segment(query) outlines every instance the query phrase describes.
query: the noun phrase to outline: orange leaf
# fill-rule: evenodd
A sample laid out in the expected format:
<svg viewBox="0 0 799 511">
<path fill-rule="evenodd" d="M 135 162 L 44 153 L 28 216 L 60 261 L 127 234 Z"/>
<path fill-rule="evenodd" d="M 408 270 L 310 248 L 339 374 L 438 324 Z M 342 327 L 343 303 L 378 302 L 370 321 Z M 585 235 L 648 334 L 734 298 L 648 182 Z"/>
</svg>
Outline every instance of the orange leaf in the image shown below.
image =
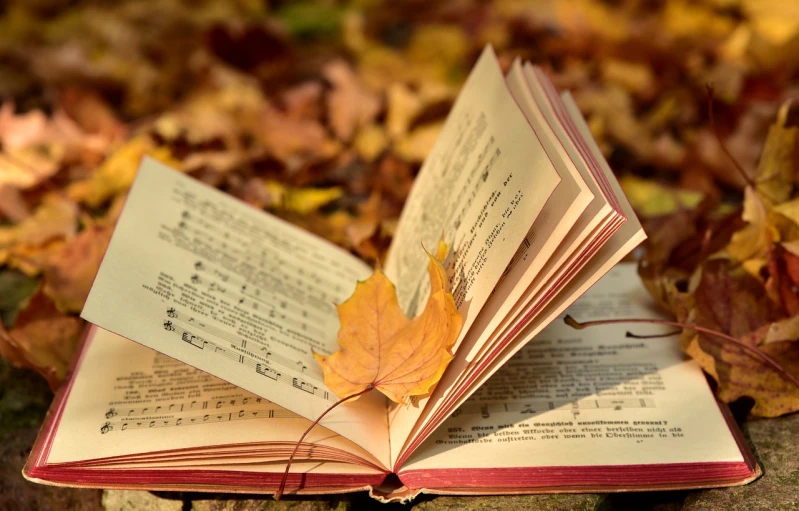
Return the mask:
<svg viewBox="0 0 799 511">
<path fill-rule="evenodd" d="M 410 322 L 399 306 L 394 286 L 379 269 L 367 281 L 359 282 L 353 295 L 338 307 L 341 326 L 338 337 L 340 350 L 330 356 L 314 355 L 322 366 L 325 376 L 325 384 L 341 398 L 347 397 L 370 388 L 375 388 L 397 403 L 406 403 L 406 397 L 427 394 L 438 381 L 452 358 L 450 351 L 461 330 L 462 320 L 448 287 L 446 272 L 441 262 L 446 254 L 446 247 L 440 246 L 435 257 L 428 253 L 430 261 L 428 267 L 431 284 L 431 293 L 424 311 Z"/>
<path fill-rule="evenodd" d="M 62 312 L 80 312 L 88 295 L 101 261 L 111 237 L 113 227 L 105 225 L 87 228 L 71 241 L 52 254 L 44 269 L 44 293 L 50 297 Z"/>
<path fill-rule="evenodd" d="M 0 354 L 15 366 L 32 368 L 45 377 L 52 388 L 56 389 L 66 374 L 69 363 L 77 348 L 84 323 L 80 318 L 60 312 L 50 298 L 46 296 L 40 287 L 30 300 L 26 308 L 19 313 L 11 330 L 7 332 L 0 324 Z"/>
</svg>

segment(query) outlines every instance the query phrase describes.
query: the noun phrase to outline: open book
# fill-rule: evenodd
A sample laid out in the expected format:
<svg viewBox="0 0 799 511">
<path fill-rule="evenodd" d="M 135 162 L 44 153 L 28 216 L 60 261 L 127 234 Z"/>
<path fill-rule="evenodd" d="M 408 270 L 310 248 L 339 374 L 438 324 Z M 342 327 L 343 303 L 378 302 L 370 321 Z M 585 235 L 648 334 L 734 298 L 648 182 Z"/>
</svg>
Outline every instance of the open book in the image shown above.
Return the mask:
<svg viewBox="0 0 799 511">
<path fill-rule="evenodd" d="M 490 47 L 485 50 L 465 84 L 428 159 L 423 166 L 401 216 L 385 268 L 409 317 L 424 306 L 427 296 L 425 246 L 434 248 L 442 234 L 452 250 L 447 263 L 456 304 L 465 322 L 450 365 L 431 394 L 402 407 L 373 392 L 333 409 L 305 440 L 292 467 L 287 492 L 330 493 L 369 488 L 386 498 L 405 498 L 422 491 L 445 493 L 510 493 L 740 484 L 756 476 L 758 469 L 717 406 L 699 368 L 683 360 L 672 343 L 628 342 L 617 327 L 580 333 L 558 324 L 541 331 L 643 239 L 644 234 L 569 94 L 559 95 L 541 70 L 515 62 L 505 77 Z M 339 324 L 333 303 L 341 303 L 372 270 L 360 260 L 327 242 L 150 160 L 144 159 L 82 314 L 91 324 L 71 378 L 58 395 L 24 472 L 29 479 L 53 484 L 272 493 L 279 485 L 289 454 L 308 424 L 339 399 L 326 386 L 311 350 L 325 354 L 335 351 Z M 633 271 L 621 265 L 579 303 L 579 318 L 611 317 L 620 309 L 631 315 L 650 315 Z"/>
</svg>

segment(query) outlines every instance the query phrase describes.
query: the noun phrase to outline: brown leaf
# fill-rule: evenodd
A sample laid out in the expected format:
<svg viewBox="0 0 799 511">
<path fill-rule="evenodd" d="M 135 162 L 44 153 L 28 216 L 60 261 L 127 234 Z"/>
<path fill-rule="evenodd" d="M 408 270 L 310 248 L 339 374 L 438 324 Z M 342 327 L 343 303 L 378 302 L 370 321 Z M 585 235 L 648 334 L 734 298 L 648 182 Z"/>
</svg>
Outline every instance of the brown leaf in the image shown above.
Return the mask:
<svg viewBox="0 0 799 511">
<path fill-rule="evenodd" d="M 44 293 L 53 300 L 60 311 L 67 312 L 81 312 L 113 231 L 113 226 L 105 225 L 92 227 L 84 230 L 72 241 L 64 245 L 50 257 L 48 262 L 44 269 Z"/>
<path fill-rule="evenodd" d="M 303 167 L 313 163 L 332 158 L 341 151 L 341 144 L 329 137 L 321 123 L 314 119 L 297 118 L 288 116 L 270 105 L 264 108 L 260 137 L 272 154 L 292 171 L 296 171 Z"/>
<path fill-rule="evenodd" d="M 765 288 L 770 298 L 776 303 L 781 304 L 789 316 L 793 316 L 799 313 L 799 257 L 786 250 L 780 245 L 774 245 L 769 256 L 768 269 L 769 277 L 765 284 Z"/>
<path fill-rule="evenodd" d="M 761 282 L 727 260 L 717 259 L 708 261 L 703 265 L 701 278 L 694 295 L 696 306 L 692 313 L 692 320 L 696 325 L 731 335 L 753 346 L 761 344 L 772 323 L 781 319 L 783 313 L 781 307 L 768 298 Z M 728 402 L 748 395 L 756 401 L 752 414 L 764 416 L 774 416 L 799 410 L 799 390 L 756 358 L 737 347 L 714 337 L 685 330 L 681 344 L 684 350 L 695 359 L 719 383 L 719 397 Z M 759 347 L 792 374 L 799 374 L 799 344 L 788 342 L 774 342 Z"/>
<path fill-rule="evenodd" d="M 0 183 L 0 217 L 6 218 L 14 223 L 20 222 L 30 215 L 29 207 L 24 200 L 18 188 L 8 185 Z"/>
<path fill-rule="evenodd" d="M 755 179 L 758 192 L 768 200 L 775 204 L 783 203 L 790 198 L 794 183 L 796 179 L 797 145 L 797 134 L 799 134 L 799 128 L 785 126 L 791 103 L 789 102 L 782 106 L 776 122 L 770 127 L 766 141 L 755 175 Z"/>
<path fill-rule="evenodd" d="M 360 81 L 347 63 L 341 60 L 337 60 L 326 65 L 323 71 L 324 75 L 333 85 L 333 90 L 328 94 L 327 101 L 329 123 L 336 136 L 343 141 L 349 141 L 353 136 L 358 128 L 371 123 L 379 112 L 381 105 L 379 97 L 367 89 Z"/>
<path fill-rule="evenodd" d="M 741 262 L 753 259 L 765 261 L 772 242 L 779 241 L 779 232 L 770 222 L 768 210 L 762 198 L 750 187 L 746 187 L 745 192 L 744 207 L 742 218 L 749 224 L 734 234 L 727 247 L 727 251 L 732 257 Z"/>
<path fill-rule="evenodd" d="M 72 201 L 59 195 L 47 195 L 34 213 L 34 214 L 15 226 L 7 227 L 0 227 L 0 253 L 21 246 L 36 248 L 54 239 L 69 239 L 75 235 L 77 228 L 77 217 L 78 209 L 76 204 Z"/>
<path fill-rule="evenodd" d="M 61 91 L 60 98 L 60 105 L 66 113 L 70 117 L 87 133 L 98 135 L 109 141 L 115 141 L 124 139 L 127 133 L 127 128 L 116 116 L 107 103 L 93 91 L 76 87 L 68 87 Z"/>
<path fill-rule="evenodd" d="M 18 367 L 26 367 L 34 369 L 45 377 L 52 388 L 56 388 L 64 377 L 78 344 L 84 323 L 80 318 L 61 313 L 40 288 L 31 299 L 27 307 L 19 313 L 12 329 L 8 332 L 0 326 L 0 354 L 10 362 Z"/>
<path fill-rule="evenodd" d="M 329 357 L 314 354 L 322 366 L 326 383 L 341 399 L 374 387 L 396 403 L 404 403 L 407 397 L 426 394 L 438 381 L 452 358 L 450 350 L 460 333 L 462 318 L 449 291 L 446 273 L 438 257 L 442 257 L 447 252 L 439 250 L 436 257 L 429 254 L 428 270 L 431 282 L 431 293 L 424 311 L 410 322 L 399 306 L 393 285 L 379 269 L 367 281 L 359 282 L 353 295 L 338 307 L 341 324 L 338 340 L 341 349 Z"/>
<path fill-rule="evenodd" d="M 143 135 L 138 135 L 125 143 L 105 160 L 100 167 L 95 170 L 89 179 L 74 183 L 68 187 L 67 192 L 72 199 L 93 207 L 100 206 L 117 194 L 124 192 L 131 186 L 141 160 L 146 155 L 154 158 L 173 167 L 180 167 L 180 163 L 173 158 L 170 150 L 166 147 L 157 145 L 150 137 Z"/>
<path fill-rule="evenodd" d="M 284 92 L 282 96 L 282 102 L 287 116 L 297 119 L 319 119 L 321 115 L 321 100 L 323 89 L 322 83 L 314 81 L 308 81 L 294 87 Z"/>
</svg>

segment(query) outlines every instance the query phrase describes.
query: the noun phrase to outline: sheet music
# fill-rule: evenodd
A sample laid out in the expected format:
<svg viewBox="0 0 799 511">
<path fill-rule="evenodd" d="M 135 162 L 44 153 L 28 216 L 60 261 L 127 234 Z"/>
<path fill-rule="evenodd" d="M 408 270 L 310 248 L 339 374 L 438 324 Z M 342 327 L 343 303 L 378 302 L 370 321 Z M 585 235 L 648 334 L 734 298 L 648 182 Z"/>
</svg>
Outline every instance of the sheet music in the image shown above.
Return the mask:
<svg viewBox="0 0 799 511">
<path fill-rule="evenodd" d="M 412 316 L 425 305 L 429 288 L 426 274 L 418 270 L 425 267 L 426 257 L 420 246 L 432 251 L 442 236 L 451 248 L 451 259 L 448 263 L 455 302 L 464 317 L 463 336 L 493 290 L 542 209 L 561 179 L 533 129 L 517 105 L 507 86 L 494 52 L 489 45 L 484 51 L 463 87 L 431 152 L 420 171 L 402 213 L 386 264 L 386 275 L 395 283 L 401 307 Z"/>
<path fill-rule="evenodd" d="M 227 452 L 238 449 L 253 449 L 253 443 L 262 447 L 265 441 L 290 443 L 296 441 L 309 424 L 308 420 L 260 397 L 169 357 L 97 327 L 87 339 L 48 458 L 48 463 L 72 462 L 120 456 L 150 457 L 163 450 L 186 449 L 185 453 L 208 452 L 222 445 Z M 319 447 L 331 447 L 375 461 L 368 453 L 351 442 L 323 428 L 310 434 L 308 440 Z"/>
<path fill-rule="evenodd" d="M 692 361 L 685 360 L 675 336 L 647 340 L 626 338 L 627 325 L 612 325 L 575 331 L 560 319 L 551 324 L 501 368 L 443 423 L 410 457 L 402 470 L 444 467 L 525 467 L 740 461 L 742 456 L 719 410 L 700 368 Z M 619 264 L 568 310 L 579 321 L 620 317 L 659 317 L 635 272 L 635 264 Z M 635 333 L 648 334 L 671 332 L 670 327 L 637 324 Z"/>
<path fill-rule="evenodd" d="M 372 270 L 358 259 L 319 238 L 261 212 L 150 159 L 144 159 L 82 314 L 87 320 L 217 376 L 309 419 L 315 419 L 338 399 L 326 386 L 312 351 L 328 354 L 337 349 L 338 316 L 334 305 L 347 299 L 358 280 L 366 279 Z M 376 394 L 338 407 L 321 423 L 360 444 L 380 460 L 388 458 L 384 399 Z"/>
</svg>

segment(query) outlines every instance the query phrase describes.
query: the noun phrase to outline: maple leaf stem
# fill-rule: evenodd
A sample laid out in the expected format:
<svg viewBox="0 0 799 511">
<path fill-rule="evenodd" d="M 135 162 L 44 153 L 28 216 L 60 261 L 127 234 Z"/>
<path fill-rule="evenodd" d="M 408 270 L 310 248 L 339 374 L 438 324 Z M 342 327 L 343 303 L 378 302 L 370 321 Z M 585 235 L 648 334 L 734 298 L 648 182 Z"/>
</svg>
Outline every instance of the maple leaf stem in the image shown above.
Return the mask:
<svg viewBox="0 0 799 511">
<path fill-rule="evenodd" d="M 756 185 L 753 179 L 743 168 L 734 156 L 730 152 L 720 135 L 715 124 L 713 111 L 714 89 L 711 85 L 706 85 L 708 93 L 708 113 L 710 128 L 725 155 L 732 161 L 734 167 L 744 180 L 746 184 L 756 191 Z"/>
<path fill-rule="evenodd" d="M 318 423 L 330 412 L 338 406 L 345 402 L 360 396 L 374 389 L 374 385 L 370 385 L 364 390 L 341 399 L 328 408 L 310 425 L 298 440 L 289 458 L 280 486 L 274 496 L 275 500 L 279 500 L 283 495 L 292 463 L 295 456 L 303 440 Z"/>
<path fill-rule="evenodd" d="M 636 334 L 632 332 L 626 332 L 625 336 L 629 338 L 640 339 L 652 339 L 656 338 L 669 337 L 680 333 L 682 330 L 677 330 L 675 331 L 667 332 L 660 334 L 647 334 L 649 335 Z"/>
<path fill-rule="evenodd" d="M 576 329 L 583 329 L 588 327 L 615 324 L 626 324 L 633 323 L 652 324 L 677 327 L 683 329 L 692 330 L 716 337 L 737 345 L 760 359 L 777 372 L 785 379 L 794 385 L 799 389 L 799 380 L 788 372 L 778 363 L 773 359 L 757 348 L 749 345 L 732 336 L 713 330 L 699 326 L 666 320 L 635 318 L 626 318 L 578 322 L 572 316 L 568 315 L 564 319 L 565 323 Z"/>
</svg>

